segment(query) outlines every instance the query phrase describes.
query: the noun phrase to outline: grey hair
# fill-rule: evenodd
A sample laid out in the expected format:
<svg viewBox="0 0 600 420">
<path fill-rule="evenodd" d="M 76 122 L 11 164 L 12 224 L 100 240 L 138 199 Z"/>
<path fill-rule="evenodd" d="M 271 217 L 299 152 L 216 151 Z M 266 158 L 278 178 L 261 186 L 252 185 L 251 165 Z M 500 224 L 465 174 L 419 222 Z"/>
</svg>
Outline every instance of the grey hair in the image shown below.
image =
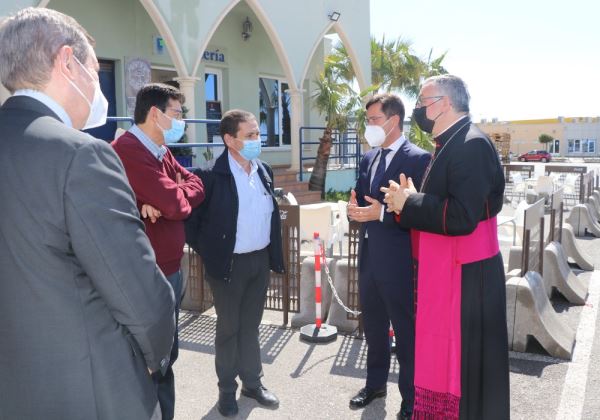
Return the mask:
<svg viewBox="0 0 600 420">
<path fill-rule="evenodd" d="M 60 49 L 66 45 L 72 47 L 75 56 L 82 64 L 87 61 L 91 46 L 95 45 L 94 41 L 80 24 L 73 18 L 57 11 L 45 8 L 30 7 L 21 10 L 0 24 L 0 82 L 12 93 L 18 89 L 42 89 L 49 82 L 56 57 Z"/>
<path fill-rule="evenodd" d="M 423 85 L 433 83 L 438 89 L 440 94 L 443 95 L 448 96 L 450 100 L 452 108 L 457 112 L 469 112 L 469 106 L 470 96 L 466 85 L 463 80 L 456 76 L 446 74 L 444 75 L 434 76 L 426 79 Z"/>
</svg>

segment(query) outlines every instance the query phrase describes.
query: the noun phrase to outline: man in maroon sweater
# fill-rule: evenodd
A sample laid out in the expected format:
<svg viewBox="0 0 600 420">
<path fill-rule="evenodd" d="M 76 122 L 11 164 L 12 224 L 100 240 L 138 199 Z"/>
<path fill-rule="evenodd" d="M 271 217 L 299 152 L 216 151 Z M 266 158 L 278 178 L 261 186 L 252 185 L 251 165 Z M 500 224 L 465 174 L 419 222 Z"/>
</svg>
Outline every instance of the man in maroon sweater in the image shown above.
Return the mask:
<svg viewBox="0 0 600 420">
<path fill-rule="evenodd" d="M 204 187 L 200 178 L 181 167 L 164 143 L 178 142 L 183 134 L 185 123 L 181 121 L 184 96 L 175 87 L 157 83 L 144 86 L 137 94 L 134 116 L 135 126 L 112 143 L 124 166 L 130 184 L 136 196 L 137 204 L 146 227 L 146 231 L 156 255 L 157 263 L 173 288 L 176 299 L 176 318 L 178 319 L 179 306 L 182 292 L 182 280 L 180 266 L 185 238 L 183 222 L 204 199 Z M 174 419 L 175 390 L 172 366 L 178 355 L 178 337 L 176 329 L 171 355 L 170 365 L 164 377 L 159 371 L 153 375 L 157 388 L 163 419 Z"/>
</svg>

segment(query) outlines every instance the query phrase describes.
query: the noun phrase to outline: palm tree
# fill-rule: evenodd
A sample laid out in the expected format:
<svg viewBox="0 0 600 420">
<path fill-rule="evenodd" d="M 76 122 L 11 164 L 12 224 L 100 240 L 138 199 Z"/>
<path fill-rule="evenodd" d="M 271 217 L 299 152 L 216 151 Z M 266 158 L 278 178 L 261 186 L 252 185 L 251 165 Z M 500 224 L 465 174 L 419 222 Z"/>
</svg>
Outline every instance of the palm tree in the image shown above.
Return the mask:
<svg viewBox="0 0 600 420">
<path fill-rule="evenodd" d="M 410 141 L 420 147 L 433 153 L 434 145 L 433 139 L 430 134 L 423 132 L 413 120 L 411 120 L 411 126 L 408 135 Z M 421 80 L 423 80 L 430 77 L 448 73 L 446 69 L 442 66 L 442 62 L 446 56 L 446 52 L 440 56 L 432 60 L 432 50 L 430 50 L 427 61 L 423 63 L 423 66 Z M 410 93 L 410 97 L 417 98 L 420 86 L 415 89 L 411 88 Z"/>
<path fill-rule="evenodd" d="M 361 104 L 360 96 L 356 94 L 342 74 L 343 67 L 339 56 L 333 55 L 326 58 L 324 68 L 316 82 L 316 88 L 312 96 L 313 105 L 326 120 L 326 127 L 320 140 L 315 163 L 309 182 L 309 189 L 324 193 L 327 167 L 332 145 L 332 138 L 334 131 L 343 132 L 347 130 L 350 121 Z"/>
<path fill-rule="evenodd" d="M 355 75 L 351 61 L 347 51 L 341 43 L 334 46 L 333 51 L 326 59 L 324 69 L 316 83 L 317 87 L 312 97 L 315 108 L 326 118 L 327 124 L 320 141 L 315 164 L 309 183 L 309 189 L 324 191 L 327 165 L 331 149 L 333 132 L 337 130 L 341 132 L 346 131 L 351 121 L 355 123 L 361 138 L 364 127 L 365 112 L 362 101 L 365 96 L 375 91 L 381 90 L 387 92 L 401 92 L 413 98 L 417 97 L 422 80 L 430 76 L 447 73 L 442 64 L 446 53 L 432 60 L 432 50 L 427 60 L 423 60 L 413 52 L 411 43 L 400 38 L 393 41 L 386 41 L 384 36 L 381 42 L 371 37 L 371 70 L 372 86 L 363 92 L 357 93 L 351 87 L 355 84 Z M 412 123 L 409 137 L 412 142 L 428 150 L 432 150 L 433 144 L 430 135 L 419 130 L 416 124 Z"/>
</svg>

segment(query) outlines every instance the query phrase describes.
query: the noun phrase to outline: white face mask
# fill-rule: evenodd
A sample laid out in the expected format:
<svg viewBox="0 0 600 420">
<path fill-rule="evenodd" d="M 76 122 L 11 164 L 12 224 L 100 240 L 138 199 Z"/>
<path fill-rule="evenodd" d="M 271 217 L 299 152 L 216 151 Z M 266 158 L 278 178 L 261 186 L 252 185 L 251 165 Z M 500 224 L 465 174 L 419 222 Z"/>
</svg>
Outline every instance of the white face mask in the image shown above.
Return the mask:
<svg viewBox="0 0 600 420">
<path fill-rule="evenodd" d="M 382 126 L 376 125 L 366 125 L 364 134 L 366 139 L 368 143 L 371 147 L 377 147 L 382 145 L 385 141 L 387 134 L 383 127 L 390 120 L 388 119 Z"/>
<path fill-rule="evenodd" d="M 90 129 L 104 125 L 106 121 L 108 109 L 108 103 L 101 90 L 99 82 L 90 73 L 74 55 L 72 56 L 94 83 L 94 96 L 91 103 L 89 100 L 77 86 L 75 83 L 65 76 L 67 80 L 85 100 L 88 105 L 90 110 L 86 122 L 83 127 L 82 130 Z"/>
</svg>

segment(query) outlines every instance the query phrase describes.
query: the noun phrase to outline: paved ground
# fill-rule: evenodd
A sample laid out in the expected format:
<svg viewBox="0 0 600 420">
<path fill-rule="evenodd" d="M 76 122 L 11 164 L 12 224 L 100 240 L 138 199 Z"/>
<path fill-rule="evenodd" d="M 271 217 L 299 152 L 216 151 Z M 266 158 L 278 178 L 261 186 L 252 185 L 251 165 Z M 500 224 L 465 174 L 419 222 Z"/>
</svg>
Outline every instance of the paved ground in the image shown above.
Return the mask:
<svg viewBox="0 0 600 420">
<path fill-rule="evenodd" d="M 394 419 L 400 405 L 400 397 L 396 387 L 398 365 L 394 364 L 389 380 L 387 398 L 377 400 L 364 410 L 353 411 L 348 408 L 348 400 L 364 385 L 366 357 L 366 345 L 362 340 L 340 335 L 335 342 L 321 345 L 308 344 L 300 341 L 298 330 L 279 328 L 282 318 L 280 312 L 265 313 L 265 321 L 260 330 L 265 377 L 263 383 L 279 396 L 281 404 L 278 410 L 266 410 L 252 400 L 239 396 L 239 419 Z M 573 306 L 556 296 L 552 302 L 560 317 L 577 331 L 577 342 L 573 361 L 559 360 L 546 356 L 536 343 L 532 343 L 529 353 L 510 353 L 511 419 L 600 419 L 600 345 L 597 310 L 600 298 L 600 271 L 579 274 L 591 278 L 590 293 L 586 306 Z M 181 420 L 194 419 L 222 419 L 215 406 L 218 394 L 214 369 L 214 341 L 215 317 L 210 311 L 204 314 L 185 312 L 181 318 L 180 331 L 181 349 L 179 359 L 175 365 L 177 396 L 176 418 Z M 596 267 L 600 267 L 600 239 L 578 239 L 578 243 L 594 260 Z"/>
</svg>

